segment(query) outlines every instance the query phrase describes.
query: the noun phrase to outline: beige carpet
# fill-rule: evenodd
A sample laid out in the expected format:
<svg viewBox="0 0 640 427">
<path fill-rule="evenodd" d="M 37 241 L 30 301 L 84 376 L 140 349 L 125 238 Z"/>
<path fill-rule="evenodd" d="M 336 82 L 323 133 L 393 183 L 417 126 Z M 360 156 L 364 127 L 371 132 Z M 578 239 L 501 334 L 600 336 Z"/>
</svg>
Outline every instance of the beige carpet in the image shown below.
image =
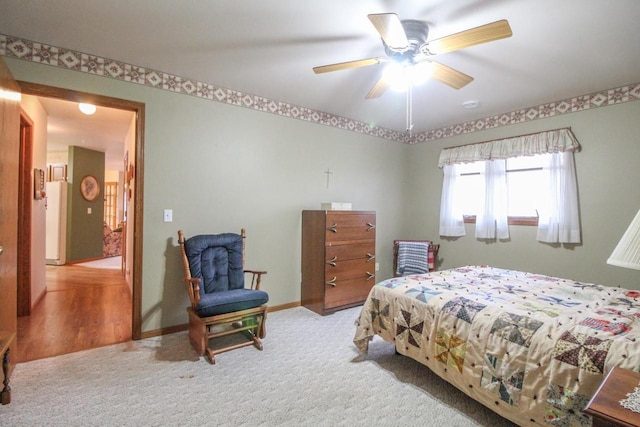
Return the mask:
<svg viewBox="0 0 640 427">
<path fill-rule="evenodd" d="M 249 347 L 217 355 L 217 364 L 212 366 L 196 355 L 189 345 L 186 333 L 179 333 L 20 364 L 16 368 L 12 377 L 13 403 L 0 408 L 0 424 L 8 426 L 376 426 L 512 426 L 509 422 L 454 389 L 417 362 L 395 354 L 393 345 L 374 339 L 366 356 L 359 354 L 351 341 L 355 330 L 354 323 L 360 308 L 349 309 L 324 317 L 300 307 L 269 314 L 263 352 Z"/>
</svg>

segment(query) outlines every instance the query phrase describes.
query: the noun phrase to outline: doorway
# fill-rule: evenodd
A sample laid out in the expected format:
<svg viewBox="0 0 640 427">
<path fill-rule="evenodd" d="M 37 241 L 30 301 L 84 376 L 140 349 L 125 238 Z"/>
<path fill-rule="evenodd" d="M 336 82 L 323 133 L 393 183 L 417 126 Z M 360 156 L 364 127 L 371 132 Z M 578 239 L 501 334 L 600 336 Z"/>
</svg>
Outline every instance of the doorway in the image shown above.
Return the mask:
<svg viewBox="0 0 640 427">
<path fill-rule="evenodd" d="M 130 173 L 135 179 L 129 181 L 130 187 L 128 191 L 131 195 L 129 201 L 130 213 L 125 225 L 130 247 L 127 258 L 127 269 L 130 273 L 129 282 L 131 289 L 131 338 L 135 340 L 141 338 L 141 303 L 142 281 L 142 239 L 143 197 L 144 157 L 144 129 L 145 107 L 142 103 L 72 90 L 19 81 L 20 86 L 23 94 L 76 102 L 87 102 L 95 105 L 134 112 L 135 118 L 135 146 L 128 154 Z M 30 294 L 31 290 L 19 284 L 18 294 Z M 20 237 L 30 232 L 30 226 L 26 229 L 19 229 Z M 24 164 L 24 169 L 31 171 L 31 166 Z M 19 255 L 20 259 L 24 254 L 20 251 Z M 101 270 L 95 270 L 97 275 Z M 124 241 L 122 245 L 128 245 Z M 46 261 L 42 259 L 42 265 Z"/>
</svg>

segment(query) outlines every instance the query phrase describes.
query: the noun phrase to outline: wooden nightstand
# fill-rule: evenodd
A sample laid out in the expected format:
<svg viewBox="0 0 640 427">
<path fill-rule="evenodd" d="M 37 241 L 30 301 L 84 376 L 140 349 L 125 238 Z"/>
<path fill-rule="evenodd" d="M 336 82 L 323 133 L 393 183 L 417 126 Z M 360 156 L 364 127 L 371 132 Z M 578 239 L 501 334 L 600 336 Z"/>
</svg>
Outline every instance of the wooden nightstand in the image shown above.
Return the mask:
<svg viewBox="0 0 640 427">
<path fill-rule="evenodd" d="M 614 367 L 609 373 L 583 412 L 593 417 L 593 427 L 618 426 L 626 426 L 635 427 L 640 426 L 640 414 L 624 408 L 619 402 L 627 397 L 627 394 L 633 392 L 635 388 L 640 386 L 640 373 L 626 369 Z"/>
</svg>

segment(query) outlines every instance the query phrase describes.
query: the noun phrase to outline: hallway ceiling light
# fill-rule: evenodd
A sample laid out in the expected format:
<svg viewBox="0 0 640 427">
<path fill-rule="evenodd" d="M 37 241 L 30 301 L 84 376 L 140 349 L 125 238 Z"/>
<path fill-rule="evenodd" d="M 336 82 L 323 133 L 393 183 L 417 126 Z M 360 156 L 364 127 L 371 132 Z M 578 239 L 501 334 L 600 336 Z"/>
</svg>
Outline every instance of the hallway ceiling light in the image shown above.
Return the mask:
<svg viewBox="0 0 640 427">
<path fill-rule="evenodd" d="M 83 103 L 79 103 L 79 108 L 81 112 L 87 115 L 91 115 L 95 113 L 96 111 L 96 106 L 92 104 Z"/>
</svg>

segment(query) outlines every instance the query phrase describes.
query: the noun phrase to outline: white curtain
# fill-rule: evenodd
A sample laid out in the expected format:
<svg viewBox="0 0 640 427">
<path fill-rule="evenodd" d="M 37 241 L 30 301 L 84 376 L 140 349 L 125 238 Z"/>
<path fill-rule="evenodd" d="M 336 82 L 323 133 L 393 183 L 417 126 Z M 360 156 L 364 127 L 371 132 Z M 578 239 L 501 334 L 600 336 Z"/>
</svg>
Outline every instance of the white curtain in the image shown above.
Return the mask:
<svg viewBox="0 0 640 427">
<path fill-rule="evenodd" d="M 549 173 L 550 199 L 547 208 L 540 212 L 537 236 L 537 240 L 549 243 L 581 243 L 581 238 L 578 205 L 578 197 L 573 152 L 562 152 L 550 154 L 548 165 L 543 169 Z"/>
<path fill-rule="evenodd" d="M 564 152 L 569 151 L 579 151 L 580 147 L 575 137 L 569 128 L 554 130 L 497 140 L 454 147 L 446 148 L 441 151 L 438 166 L 442 167 L 447 164 L 456 164 L 495 159 L 503 159 L 520 156 L 529 156 L 539 154 Z"/>
<path fill-rule="evenodd" d="M 485 161 L 485 181 L 483 203 L 476 216 L 476 228 L 475 237 L 479 239 L 506 239 L 509 237 L 508 224 L 508 210 L 506 168 L 506 161 L 502 159 Z"/>
<path fill-rule="evenodd" d="M 456 165 L 447 165 L 443 167 L 444 176 L 441 204 L 439 234 L 442 236 L 463 236 L 466 234 L 464 224 L 463 215 L 456 201 L 456 186 L 460 184 L 457 179 L 459 176 Z"/>
<path fill-rule="evenodd" d="M 456 200 L 457 173 L 455 168 L 456 164 L 478 161 L 486 161 L 485 194 L 484 203 L 476 217 L 476 237 L 486 239 L 508 239 L 507 192 L 504 162 L 494 162 L 490 160 L 547 153 L 551 153 L 547 170 L 550 187 L 550 199 L 545 207 L 541 207 L 537 237 L 539 241 L 551 243 L 577 243 L 581 241 L 580 231 L 577 188 L 573 153 L 581 148 L 570 129 L 566 128 L 522 136 L 444 149 L 440 154 L 439 165 L 444 171 L 443 191 L 441 199 L 440 236 L 465 236 L 463 214 L 457 207 Z"/>
</svg>

